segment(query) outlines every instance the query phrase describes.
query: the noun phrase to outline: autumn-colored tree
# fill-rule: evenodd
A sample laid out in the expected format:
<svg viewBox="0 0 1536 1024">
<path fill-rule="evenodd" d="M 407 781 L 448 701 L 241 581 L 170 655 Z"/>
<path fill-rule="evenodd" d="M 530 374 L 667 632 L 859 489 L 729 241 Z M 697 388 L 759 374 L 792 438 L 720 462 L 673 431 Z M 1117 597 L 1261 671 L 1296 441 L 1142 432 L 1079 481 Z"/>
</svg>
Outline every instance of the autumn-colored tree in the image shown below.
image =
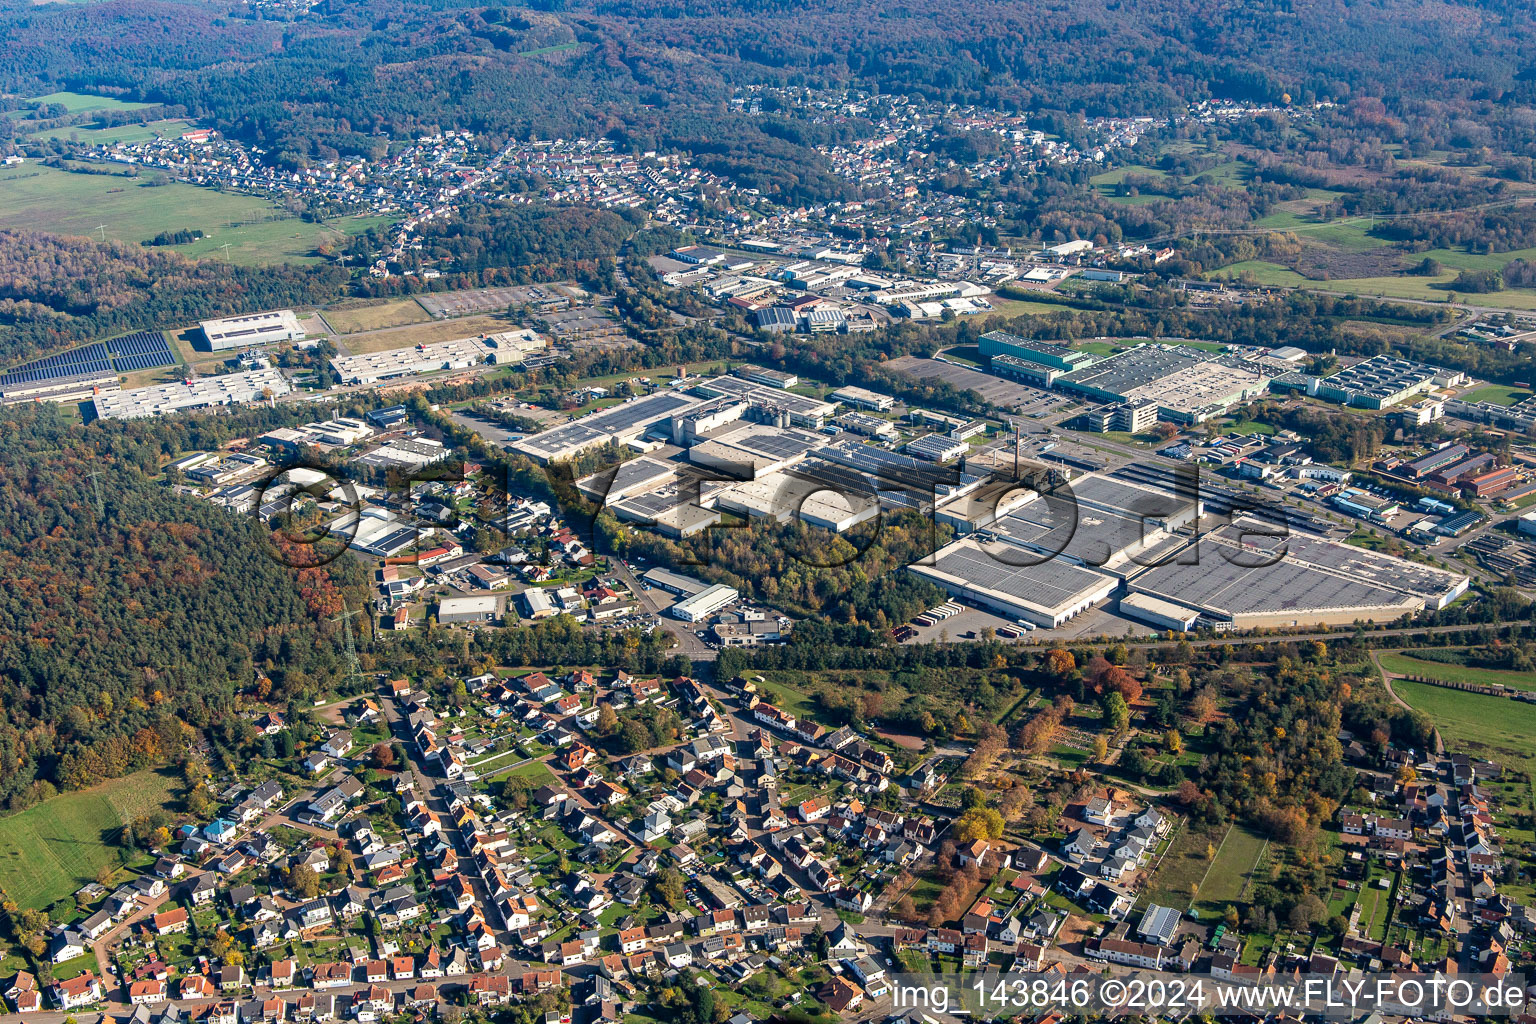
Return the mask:
<svg viewBox="0 0 1536 1024">
<path fill-rule="evenodd" d="M 371 751 L 371 759 L 375 767 L 381 769 L 387 769 L 395 765 L 395 755 L 390 743 L 381 741 L 374 746 Z"/>
<path fill-rule="evenodd" d="M 1058 648 L 1050 651 L 1047 655 L 1045 666 L 1048 673 L 1058 679 L 1064 679 L 1076 669 L 1075 659 L 1070 651 Z"/>
<path fill-rule="evenodd" d="M 288 888 L 298 896 L 306 900 L 313 900 L 319 895 L 320 887 L 320 879 L 314 869 L 301 863 L 289 870 L 286 879 Z"/>
<path fill-rule="evenodd" d="M 1142 684 L 1129 672 L 1118 666 L 1112 666 L 1104 676 L 1102 682 L 1102 689 L 1106 692 L 1112 692 L 1119 693 L 1129 705 L 1141 697 L 1143 690 Z"/>
</svg>

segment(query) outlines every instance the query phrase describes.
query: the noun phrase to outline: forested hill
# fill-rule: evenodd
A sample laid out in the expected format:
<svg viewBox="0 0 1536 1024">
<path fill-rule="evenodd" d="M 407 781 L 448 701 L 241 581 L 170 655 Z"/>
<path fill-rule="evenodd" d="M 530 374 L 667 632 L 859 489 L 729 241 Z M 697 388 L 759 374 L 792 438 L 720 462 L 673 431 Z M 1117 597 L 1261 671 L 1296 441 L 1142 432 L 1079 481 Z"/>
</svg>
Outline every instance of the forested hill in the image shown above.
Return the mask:
<svg viewBox="0 0 1536 1024">
<path fill-rule="evenodd" d="M 352 558 L 303 574 L 276 564 L 255 521 L 174 494 L 150 476 L 162 455 L 216 442 L 243 425 L 237 420 L 80 424 L 68 421 L 51 404 L 0 411 L 0 707 L 0 802 L 16 808 L 48 794 L 48 785 L 74 789 L 172 756 L 192 736 L 182 723 L 207 732 L 216 741 L 243 725 L 230 715 L 237 694 L 263 674 L 273 680 L 273 699 L 294 698 L 335 673 L 341 656 L 328 617 L 341 603 L 337 586 L 361 587 L 361 570 Z"/>
<path fill-rule="evenodd" d="M 1515 0 L 1271 0 L 1255 3 L 1166 0 L 981 0 L 960 5 L 924 0 L 877 6 L 853 0 L 732 0 L 702 5 L 663 0 L 536 0 L 522 6 L 479 6 L 454 0 L 324 0 L 312 15 L 288 24 L 256 20 L 242 9 L 170 0 L 111 0 L 85 5 L 0 0 L 0 89 L 23 97 L 68 87 L 169 105 L 268 151 L 291 167 L 343 153 L 378 154 L 387 142 L 446 127 L 498 136 L 614 136 L 640 150 L 665 145 L 699 152 L 711 166 L 762 187 L 791 175 L 805 192 L 836 198 L 841 187 L 805 140 L 728 108 L 733 89 L 749 83 L 862 88 L 1066 115 L 1159 115 L 1204 98 L 1347 102 L 1380 97 L 1390 115 L 1443 125 L 1501 102 L 1529 102 L 1536 93 L 1536 20 Z"/>
<path fill-rule="evenodd" d="M 114 336 L 131 330 L 161 328 L 259 309 L 320 303 L 340 297 L 348 281 L 346 270 L 334 267 L 243 267 L 211 260 L 193 261 L 175 253 L 160 252 L 125 243 L 18 230 L 0 230 L 0 366 L 23 360 L 69 344 Z"/>
</svg>

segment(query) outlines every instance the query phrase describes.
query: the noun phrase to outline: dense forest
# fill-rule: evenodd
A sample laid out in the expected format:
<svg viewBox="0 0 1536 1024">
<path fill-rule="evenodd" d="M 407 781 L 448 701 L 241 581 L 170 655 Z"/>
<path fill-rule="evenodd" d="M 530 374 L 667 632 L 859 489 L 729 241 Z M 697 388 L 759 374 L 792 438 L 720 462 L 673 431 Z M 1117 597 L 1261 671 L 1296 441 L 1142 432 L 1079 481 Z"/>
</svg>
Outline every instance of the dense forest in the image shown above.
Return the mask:
<svg viewBox="0 0 1536 1024">
<path fill-rule="evenodd" d="M 0 363 L 19 361 L 78 342 L 108 337 L 132 330 L 169 327 L 259 309 L 320 303 L 342 296 L 347 282 L 345 270 L 327 267 L 243 267 L 211 260 L 193 261 L 175 253 L 160 252 L 125 243 L 0 228 Z"/>
<path fill-rule="evenodd" d="M 282 701 L 314 693 L 336 673 L 341 653 L 329 619 L 347 593 L 356 607 L 365 584 L 360 564 L 350 558 L 298 573 L 279 564 L 259 523 L 198 501 L 177 497 L 153 477 L 162 459 L 186 449 L 210 446 L 279 414 L 265 410 L 247 418 L 78 424 L 51 405 L 6 409 L 0 423 L 0 689 L 0 803 L 21 807 L 59 788 L 78 788 L 172 756 L 200 730 L 230 717 L 243 691 L 269 679 L 271 699 Z"/>
</svg>

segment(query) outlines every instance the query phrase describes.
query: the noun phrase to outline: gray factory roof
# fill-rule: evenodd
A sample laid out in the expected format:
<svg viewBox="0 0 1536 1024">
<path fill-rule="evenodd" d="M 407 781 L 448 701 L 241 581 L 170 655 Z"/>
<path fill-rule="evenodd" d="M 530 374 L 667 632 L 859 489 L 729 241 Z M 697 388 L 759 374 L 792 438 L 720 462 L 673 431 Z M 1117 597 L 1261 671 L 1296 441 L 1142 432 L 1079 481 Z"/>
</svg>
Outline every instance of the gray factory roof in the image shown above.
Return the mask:
<svg viewBox="0 0 1536 1024">
<path fill-rule="evenodd" d="M 1132 390 L 1150 385 L 1178 371 L 1211 358 L 1208 354 L 1187 348 L 1175 347 L 1164 348 L 1145 345 L 1113 355 L 1090 366 L 1069 372 L 1057 380 L 1064 383 L 1123 397 Z"/>
<path fill-rule="evenodd" d="M 988 530 L 1004 540 L 1029 547 L 1050 556 L 1058 556 L 1093 566 L 1109 566 L 1134 556 L 1139 564 L 1154 564 L 1170 556 L 1188 543 L 1185 538 L 1165 533 L 1140 519 L 1073 503 L 1058 496 L 1048 496 L 1031 502 L 992 523 Z"/>
<path fill-rule="evenodd" d="M 519 449 L 538 455 L 553 456 L 587 445 L 599 443 L 608 437 L 606 432 L 588 426 L 582 422 L 568 424 L 524 438 L 514 446 Z"/>
<path fill-rule="evenodd" d="M 1466 576 L 1351 545 L 1305 535 L 1276 536 L 1244 531 L 1242 520 L 1213 533 L 1221 540 L 1243 544 L 1252 551 L 1271 554 L 1283 551 L 1287 560 L 1299 562 L 1367 584 L 1421 597 L 1438 598 L 1459 588 Z"/>
<path fill-rule="evenodd" d="M 1369 358 L 1322 379 L 1323 386 L 1369 395 L 1385 397 L 1432 379 L 1441 371 L 1430 365 L 1383 354 Z"/>
<path fill-rule="evenodd" d="M 1197 545 L 1198 557 L 1182 564 L 1178 561 L 1148 569 L 1131 579 L 1131 589 L 1228 617 L 1292 612 L 1301 618 L 1310 613 L 1402 608 L 1411 611 L 1418 603 L 1404 593 L 1323 570 L 1318 566 L 1286 557 L 1274 560 L 1275 554 L 1224 543 L 1208 536 Z"/>
<path fill-rule="evenodd" d="M 971 541 L 960 541 L 938 552 L 931 567 L 916 565 L 912 568 L 922 575 L 928 567 L 977 589 L 993 592 L 1053 614 L 1069 608 L 1112 583 L 1112 579 L 1104 574 L 1084 568 L 1061 559 L 1049 559 L 1031 564 L 1011 564 L 1000 559 L 1027 561 L 1032 557 L 1015 549 L 1003 550 L 999 544 L 985 549 Z"/>
<path fill-rule="evenodd" d="M 1079 504 L 1115 511 L 1139 520 L 1143 517 L 1160 519 L 1183 520 L 1191 518 L 1196 510 L 1196 495 L 1179 493 L 1172 488 L 1162 489 L 1142 486 L 1110 477 L 1089 475 L 1081 477 L 1067 485 Z"/>
<path fill-rule="evenodd" d="M 719 395 L 730 395 L 752 401 L 782 408 L 795 415 L 828 415 L 835 407 L 836 403 L 798 394 L 794 392 L 768 387 L 737 377 L 723 376 L 701 382 L 692 389 L 692 393 L 708 397 Z"/>
</svg>

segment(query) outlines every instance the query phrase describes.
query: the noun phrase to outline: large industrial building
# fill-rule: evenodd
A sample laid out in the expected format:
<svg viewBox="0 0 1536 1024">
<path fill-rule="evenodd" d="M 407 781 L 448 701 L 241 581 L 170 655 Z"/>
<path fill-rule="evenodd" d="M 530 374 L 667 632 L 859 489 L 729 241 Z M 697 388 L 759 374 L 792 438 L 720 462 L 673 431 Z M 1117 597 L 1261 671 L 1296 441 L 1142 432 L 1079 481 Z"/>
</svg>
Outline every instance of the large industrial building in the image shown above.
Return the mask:
<svg viewBox="0 0 1536 1024">
<path fill-rule="evenodd" d="M 982 335 L 978 342 L 980 354 L 984 357 L 1008 356 L 1014 359 L 1022 360 L 1065 373 L 1091 365 L 1098 360 L 1093 354 L 1041 341 L 1027 339 L 1002 331 L 993 331 Z"/>
<path fill-rule="evenodd" d="M 435 439 L 418 437 L 414 438 L 399 438 L 354 458 L 352 464 L 381 470 L 404 469 L 416 469 L 445 460 L 451 455 L 451 450 Z"/>
<path fill-rule="evenodd" d="M 1175 534 L 1158 522 L 1121 511 L 1097 508 L 1072 500 L 1070 495 L 1055 493 L 1027 502 L 989 525 L 986 535 L 1046 557 L 1057 558 L 1123 576 L 1173 557 L 1188 543 L 1187 538 Z"/>
<path fill-rule="evenodd" d="M 1431 390 L 1439 383 L 1450 384 L 1460 377 L 1459 373 L 1389 355 L 1378 355 L 1362 361 L 1327 377 L 1310 379 L 1306 394 L 1332 402 L 1369 409 L 1382 409 L 1411 397 Z"/>
<path fill-rule="evenodd" d="M 1120 613 L 1163 629 L 1187 630 L 1200 625 L 1231 629 L 1349 624 L 1358 621 L 1387 621 L 1425 609 L 1441 609 L 1467 590 L 1469 577 L 1306 534 L 1273 535 L 1273 527 L 1241 519 L 1196 539 L 1192 529 L 1204 512 L 1197 497 L 1144 485 L 1116 476 L 1088 475 L 1044 494 L 1010 492 L 1010 508 L 973 534 L 940 550 L 929 564 L 910 565 L 909 571 L 942 587 L 957 599 L 1052 628 L 1118 591 Z"/>
<path fill-rule="evenodd" d="M 193 409 L 249 403 L 288 394 L 292 389 L 279 369 L 267 369 L 197 378 L 149 387 L 96 395 L 93 401 L 96 415 L 101 418 L 140 418 Z"/>
<path fill-rule="evenodd" d="M 344 383 L 363 384 L 450 369 L 460 369 L 494 360 L 494 351 L 477 338 L 462 338 L 429 345 L 412 347 L 348 356 L 337 356 L 332 359 L 332 365 Z"/>
<path fill-rule="evenodd" d="M 1298 535 L 1264 536 L 1235 523 L 1201 539 L 1197 550 L 1168 564 L 1153 567 L 1131 578 L 1128 589 L 1198 612 L 1211 621 L 1230 623 L 1232 628 L 1345 625 L 1358 621 L 1387 621 L 1428 608 L 1441 609 L 1468 589 L 1469 577 L 1320 538 Z"/>
<path fill-rule="evenodd" d="M 1116 577 L 1080 566 L 1068 560 L 1042 555 L 1031 555 L 1009 545 L 983 545 L 973 538 L 961 539 L 937 551 L 929 564 L 914 563 L 908 571 L 941 587 L 952 596 L 1011 618 L 1021 618 L 1045 628 L 1056 628 L 1111 595 L 1120 584 Z"/>
<path fill-rule="evenodd" d="M 509 447 L 542 463 L 566 459 L 603 444 L 631 442 L 649 433 L 691 449 L 707 442 L 735 444 L 751 451 L 731 459 L 756 468 L 760 458 L 768 463 L 787 458 L 791 450 L 812 447 L 790 427 L 818 430 L 836 409 L 836 403 L 781 390 L 744 377 L 724 376 L 700 381 L 683 391 L 657 392 L 519 440 Z M 765 431 L 733 431 L 723 439 L 720 431 L 743 420 L 773 428 Z M 707 461 L 711 448 L 700 453 L 700 461 Z"/>
<path fill-rule="evenodd" d="M 685 393 L 673 391 L 657 393 L 625 402 L 555 428 L 523 438 L 510 446 L 511 450 L 527 455 L 542 464 L 573 457 L 581 452 L 609 443 L 623 443 L 638 438 L 654 425 L 667 421 L 679 412 L 697 405 L 700 399 Z"/>
<path fill-rule="evenodd" d="M 895 405 L 895 399 L 891 396 L 860 387 L 850 385 L 833 392 L 831 397 L 840 402 L 871 411 L 880 412 L 888 411 Z"/>
<path fill-rule="evenodd" d="M 248 315 L 202 321 L 199 326 L 212 351 L 221 351 L 244 348 L 303 338 L 304 332 L 291 308 Z"/>
<path fill-rule="evenodd" d="M 1272 377 L 1257 364 L 1231 357 L 1214 357 L 1195 348 L 1147 344 L 1129 349 L 1054 379 L 1054 387 L 1100 401 L 1133 405 L 1155 403 L 1160 418 L 1183 424 L 1197 424 L 1267 392 Z"/>
</svg>

